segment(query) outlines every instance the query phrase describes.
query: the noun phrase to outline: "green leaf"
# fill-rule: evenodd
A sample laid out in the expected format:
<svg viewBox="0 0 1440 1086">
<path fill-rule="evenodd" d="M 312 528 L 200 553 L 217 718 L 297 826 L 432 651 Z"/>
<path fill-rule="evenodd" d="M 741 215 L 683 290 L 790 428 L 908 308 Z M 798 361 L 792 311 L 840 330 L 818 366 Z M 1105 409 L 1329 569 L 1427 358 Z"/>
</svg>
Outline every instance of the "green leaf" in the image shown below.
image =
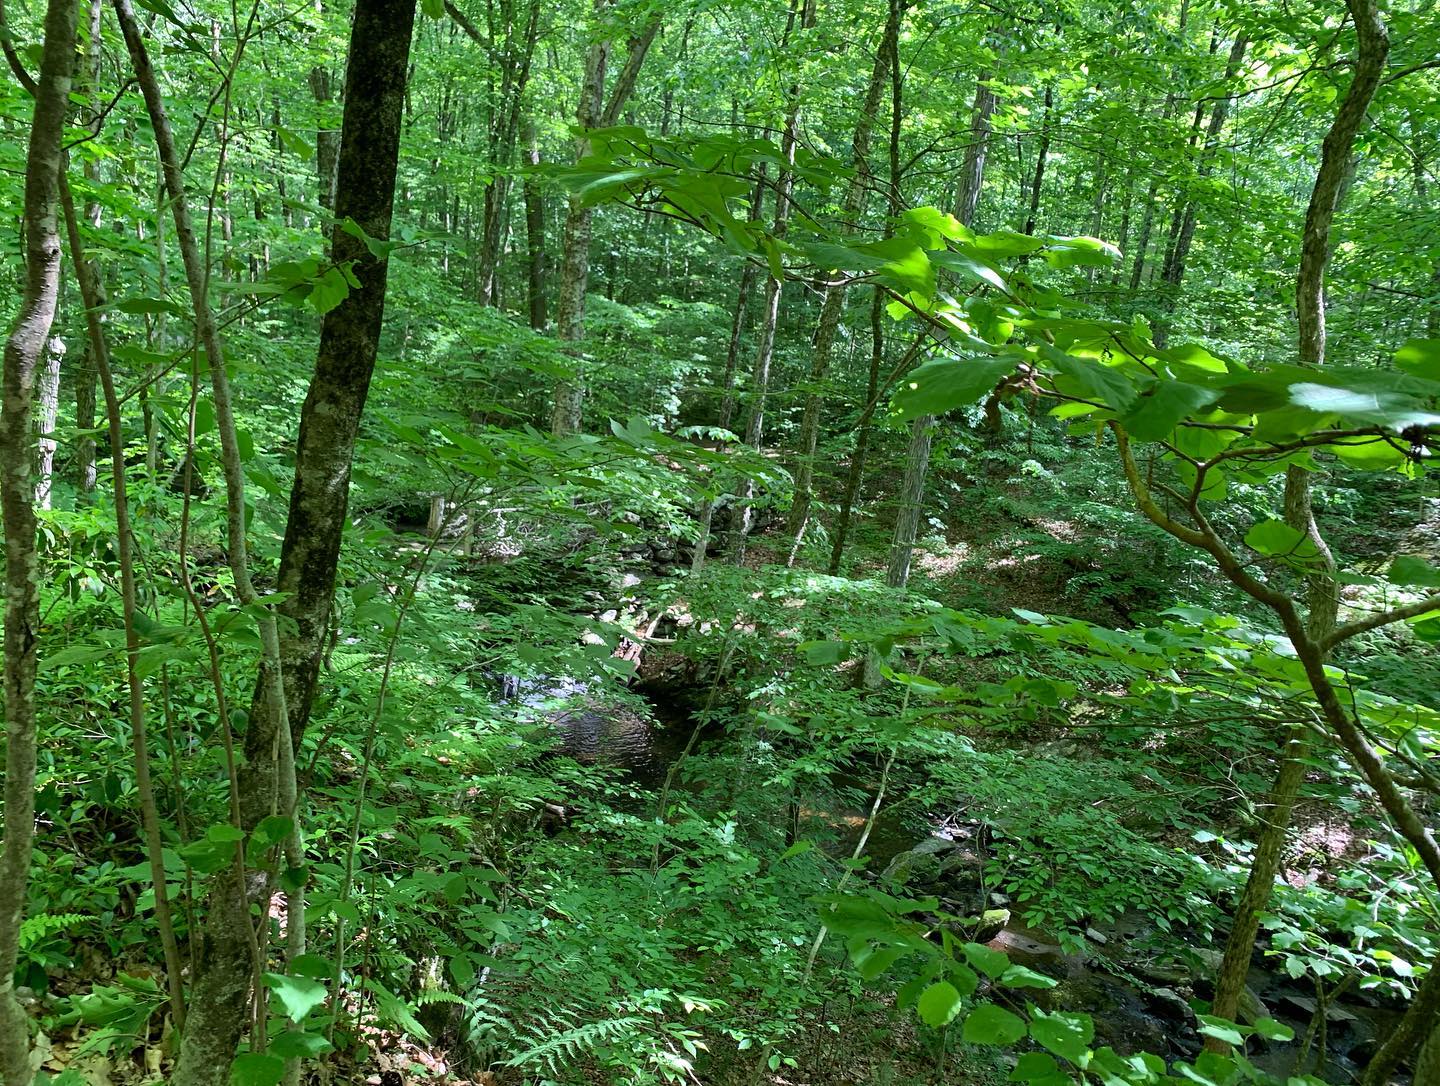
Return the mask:
<svg viewBox="0 0 1440 1086">
<path fill-rule="evenodd" d="M 284 1031 L 273 1037 L 270 1044 L 270 1052 L 285 1059 L 304 1059 L 317 1057 L 333 1050 L 333 1046 L 322 1034 L 300 1031 Z"/>
<path fill-rule="evenodd" d="M 1008 1077 L 1009 1082 L 1027 1082 L 1035 1086 L 1069 1086 L 1070 1080 L 1068 1075 L 1063 1074 L 1053 1056 L 1039 1052 L 1026 1052 L 1019 1057 L 1014 1068 Z"/>
<path fill-rule="evenodd" d="M 124 313 L 136 315 L 153 315 L 164 314 L 184 317 L 188 315 L 187 310 L 178 304 L 162 298 L 137 297 L 125 299 L 115 303 L 114 308 Z"/>
<path fill-rule="evenodd" d="M 273 991 L 290 1019 L 299 1022 L 312 1010 L 324 1003 L 327 993 L 325 986 L 308 977 L 265 973 L 264 977 L 266 985 Z"/>
<path fill-rule="evenodd" d="M 322 956 L 314 953 L 300 954 L 288 963 L 288 969 L 292 975 L 319 980 L 326 980 L 334 976 L 334 968 L 331 962 Z"/>
<path fill-rule="evenodd" d="M 1002 977 L 1010 967 L 1009 959 L 1004 953 L 981 944 L 967 943 L 963 948 L 967 960 L 977 969 L 993 980 Z"/>
<path fill-rule="evenodd" d="M 1009 1011 L 994 1004 L 981 1004 L 966 1017 L 961 1037 L 966 1043 L 1008 1045 L 1015 1043 L 1026 1035 L 1026 1025 L 1023 1019 Z"/>
<path fill-rule="evenodd" d="M 268 1053 L 246 1053 L 236 1057 L 231 1067 L 230 1082 L 232 1086 L 276 1086 L 283 1080 L 285 1067 L 284 1061 L 281 1057 Z"/>
<path fill-rule="evenodd" d="M 337 307 L 349 296 L 351 285 L 348 278 L 339 266 L 329 268 L 323 275 L 315 279 L 307 300 L 316 313 L 322 316 Z"/>
<path fill-rule="evenodd" d="M 1282 521 L 1274 519 L 1267 519 L 1256 523 L 1244 537 L 1245 544 L 1260 554 L 1284 558 L 1298 563 L 1313 562 L 1319 559 L 1319 553 L 1313 542 L 1303 533 Z"/>
<path fill-rule="evenodd" d="M 1003 986 L 1011 988 L 1027 988 L 1050 989 L 1056 987 L 1058 982 L 1054 979 L 1018 964 L 1011 964 L 999 978 L 999 983 Z"/>
<path fill-rule="evenodd" d="M 1430 380 L 1440 381 L 1440 339 L 1410 339 L 1395 354 L 1395 361 L 1398 367 L 1409 374 Z"/>
<path fill-rule="evenodd" d="M 1259 1018 L 1254 1024 L 1256 1033 L 1269 1040 L 1287 1042 L 1294 1039 L 1294 1032 L 1292 1028 L 1272 1018 Z"/>
<path fill-rule="evenodd" d="M 1014 367 L 1014 361 L 1006 359 L 936 359 L 924 364 L 911 373 L 894 398 L 902 419 L 907 421 L 923 415 L 939 415 L 958 407 L 973 404 L 990 392 Z"/>
<path fill-rule="evenodd" d="M 1420 557 L 1406 555 L 1398 557 L 1394 560 L 1387 575 L 1387 580 L 1394 585 L 1432 588 L 1440 588 L 1440 570 Z"/>
<path fill-rule="evenodd" d="M 850 654 L 851 647 L 847 642 L 839 641 L 812 641 L 803 643 L 799 646 L 805 655 L 807 662 L 818 665 L 838 663 L 848 658 Z"/>
<path fill-rule="evenodd" d="M 1035 1041 L 1051 1052 L 1076 1064 L 1084 1064 L 1088 1051 L 1088 1047 L 1094 1036 L 1093 1020 L 1087 1015 L 1061 1012 L 1047 1014 L 1036 1009 L 1030 1025 L 1030 1034 Z"/>
<path fill-rule="evenodd" d="M 953 985 L 946 981 L 939 981 L 926 988 L 921 994 L 917 1002 L 917 1010 L 922 1020 L 931 1027 L 938 1028 L 948 1024 L 958 1015 L 963 1003 L 960 993 Z"/>
<path fill-rule="evenodd" d="M 1134 439 L 1145 441 L 1161 441 L 1169 435 L 1180 421 L 1200 409 L 1213 403 L 1219 393 L 1199 386 L 1177 381 L 1161 381 L 1138 401 L 1119 421 Z"/>
<path fill-rule="evenodd" d="M 1198 1032 L 1233 1046 L 1239 1046 L 1243 1044 L 1245 1035 L 1249 1031 L 1226 1019 L 1210 1015 L 1198 1015 L 1201 1024 Z"/>
<path fill-rule="evenodd" d="M 432 19 L 439 20 L 445 16 L 445 9 L 444 0 L 422 0 L 421 6 L 423 14 Z"/>
</svg>

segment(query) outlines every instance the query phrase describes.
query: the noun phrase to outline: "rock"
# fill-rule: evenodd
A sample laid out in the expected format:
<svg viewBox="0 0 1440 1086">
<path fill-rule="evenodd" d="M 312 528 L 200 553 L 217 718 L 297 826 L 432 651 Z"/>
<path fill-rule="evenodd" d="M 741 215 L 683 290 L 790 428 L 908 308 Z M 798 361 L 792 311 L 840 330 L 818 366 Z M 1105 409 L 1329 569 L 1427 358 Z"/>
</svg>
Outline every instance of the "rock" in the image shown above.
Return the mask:
<svg viewBox="0 0 1440 1086">
<path fill-rule="evenodd" d="M 991 909 L 984 911 L 978 920 L 972 918 L 966 924 L 972 931 L 971 940 L 980 943 L 985 943 L 992 940 L 1009 925 L 1011 918 L 1010 910 L 1004 909 Z"/>
<path fill-rule="evenodd" d="M 1087 927 L 1084 933 L 1087 939 L 1098 945 L 1105 945 L 1109 938 L 1093 927 Z"/>
<path fill-rule="evenodd" d="M 1000 907 L 1007 906 L 1010 902 L 1010 897 L 1005 894 L 997 892 L 992 892 L 989 896 L 990 901 L 993 906 Z"/>
<path fill-rule="evenodd" d="M 1280 997 L 1281 1003 L 1297 1009 L 1307 1016 L 1313 1016 L 1317 1010 L 1318 1004 L 1314 998 L 1288 993 Z M 1357 1016 L 1341 1006 L 1331 1002 L 1326 1008 L 1326 1017 L 1328 1021 L 1335 1023 L 1345 1023 L 1357 1021 Z"/>
<path fill-rule="evenodd" d="M 1174 989 L 1169 987 L 1159 987 L 1145 993 L 1146 1002 L 1160 1014 L 1176 1021 L 1188 1023 L 1193 1020 L 1194 1013 L 1188 1002 Z"/>
<path fill-rule="evenodd" d="M 1272 1017 L 1269 1010 L 1254 989 L 1247 985 L 1241 992 L 1237 1008 L 1237 1016 L 1241 1024 L 1252 1025 L 1260 1019 Z"/>
</svg>

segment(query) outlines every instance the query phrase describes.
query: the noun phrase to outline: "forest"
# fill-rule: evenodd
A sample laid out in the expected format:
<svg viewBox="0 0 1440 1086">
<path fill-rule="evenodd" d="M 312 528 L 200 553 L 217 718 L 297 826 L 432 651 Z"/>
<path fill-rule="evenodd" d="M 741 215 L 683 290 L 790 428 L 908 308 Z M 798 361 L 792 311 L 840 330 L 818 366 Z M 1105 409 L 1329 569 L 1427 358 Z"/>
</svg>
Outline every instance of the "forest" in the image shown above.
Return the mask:
<svg viewBox="0 0 1440 1086">
<path fill-rule="evenodd" d="M 1429 0 L 7 0 L 0 8 L 0 257 L 4 718 L 0 867 L 0 1086 L 608 1086 L 1440 1086 L 1440 502 L 1427 468 L 1440 446 L 1440 4 Z"/>
</svg>

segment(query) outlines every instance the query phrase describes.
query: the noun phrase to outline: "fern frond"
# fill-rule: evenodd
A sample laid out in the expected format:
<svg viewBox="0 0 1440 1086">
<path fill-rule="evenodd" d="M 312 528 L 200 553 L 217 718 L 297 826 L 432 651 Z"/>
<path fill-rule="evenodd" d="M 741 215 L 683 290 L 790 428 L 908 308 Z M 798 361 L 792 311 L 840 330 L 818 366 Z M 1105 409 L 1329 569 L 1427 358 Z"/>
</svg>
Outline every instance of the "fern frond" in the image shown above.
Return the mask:
<svg viewBox="0 0 1440 1086">
<path fill-rule="evenodd" d="M 91 917 L 85 914 L 71 913 L 60 913 L 56 914 L 41 914 L 28 918 L 21 923 L 19 931 L 19 945 L 21 949 L 29 949 L 44 939 L 67 929 L 89 921 Z"/>
</svg>

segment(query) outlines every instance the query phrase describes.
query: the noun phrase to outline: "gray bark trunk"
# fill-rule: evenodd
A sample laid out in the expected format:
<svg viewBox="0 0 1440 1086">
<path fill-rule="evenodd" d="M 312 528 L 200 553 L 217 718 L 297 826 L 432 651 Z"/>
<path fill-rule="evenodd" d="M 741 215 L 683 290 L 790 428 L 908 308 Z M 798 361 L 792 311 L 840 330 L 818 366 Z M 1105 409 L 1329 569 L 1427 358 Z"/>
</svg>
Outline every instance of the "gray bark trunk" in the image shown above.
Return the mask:
<svg viewBox="0 0 1440 1086">
<path fill-rule="evenodd" d="M 44 367 L 39 373 L 36 396 L 38 411 L 36 415 L 36 468 L 35 503 L 40 509 L 51 509 L 52 499 L 54 459 L 57 445 L 54 435 L 58 414 L 61 368 L 66 352 L 65 341 L 53 334 L 47 341 L 44 356 Z"/>
<path fill-rule="evenodd" d="M 934 416 L 925 415 L 917 418 L 912 422 L 910 443 L 907 450 L 905 471 L 899 496 L 895 528 L 886 576 L 886 583 L 893 588 L 905 588 L 910 574 L 913 550 L 924 505 L 924 493 L 935 420 Z"/>
<path fill-rule="evenodd" d="M 584 129 L 613 125 L 633 90 L 640 71 L 660 26 L 661 14 L 654 15 L 628 44 L 626 59 L 605 102 L 605 74 L 612 43 L 602 38 L 593 44 L 588 52 L 576 122 Z M 578 197 L 570 197 L 563 235 L 564 253 L 557 302 L 556 326 L 558 338 L 573 345 L 584 337 L 585 298 L 588 281 L 592 210 L 582 206 Z M 556 387 L 551 419 L 552 434 L 563 437 L 580 429 L 586 385 L 578 346 L 568 349 L 578 370 Z M 588 153 L 589 141 L 582 133 L 577 145 L 577 160 Z M 596 15 L 603 18 L 609 6 L 608 0 L 595 0 Z"/>
<path fill-rule="evenodd" d="M 29 1019 L 13 992 L 21 925 L 24 919 L 34 832 L 37 729 L 34 693 L 38 659 L 38 565 L 33 487 L 32 409 L 36 375 L 55 314 L 60 284 L 61 250 L 58 223 L 61 141 L 67 118 L 75 55 L 78 5 L 71 0 L 50 0 L 46 10 L 40 74 L 35 86 L 24 182 L 23 221 L 26 268 L 19 310 L 4 347 L 0 401 L 0 513 L 3 517 L 6 589 L 3 619 L 5 752 L 4 839 L 0 846 L 0 1076 L 8 1086 L 29 1086 Z"/>
</svg>

